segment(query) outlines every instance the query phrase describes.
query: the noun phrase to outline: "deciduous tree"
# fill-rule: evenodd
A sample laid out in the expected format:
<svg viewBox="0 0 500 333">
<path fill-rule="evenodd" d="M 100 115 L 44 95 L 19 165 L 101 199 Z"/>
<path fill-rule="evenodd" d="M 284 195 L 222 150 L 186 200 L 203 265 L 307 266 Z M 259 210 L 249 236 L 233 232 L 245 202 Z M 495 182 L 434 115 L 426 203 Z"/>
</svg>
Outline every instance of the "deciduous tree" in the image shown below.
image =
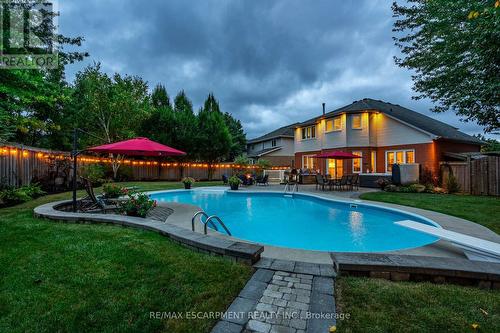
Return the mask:
<svg viewBox="0 0 500 333">
<path fill-rule="evenodd" d="M 396 19 L 393 31 L 397 33 L 394 39 L 404 56 L 395 58 L 397 64 L 413 71 L 414 90 L 418 93 L 416 99 L 429 98 L 438 105 L 432 110 L 440 113 L 451 109 L 465 121 L 477 121 L 488 132 L 498 131 L 500 125 L 500 0 L 409 0 L 400 5 L 394 1 L 392 8 Z"/>
</svg>

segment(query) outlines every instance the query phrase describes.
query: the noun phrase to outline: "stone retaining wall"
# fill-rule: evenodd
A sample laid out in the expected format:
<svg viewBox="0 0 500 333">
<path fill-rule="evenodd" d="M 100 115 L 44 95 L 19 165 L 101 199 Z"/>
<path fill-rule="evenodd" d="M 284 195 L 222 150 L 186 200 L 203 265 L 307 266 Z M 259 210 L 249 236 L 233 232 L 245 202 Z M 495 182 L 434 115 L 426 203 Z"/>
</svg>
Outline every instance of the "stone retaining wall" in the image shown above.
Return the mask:
<svg viewBox="0 0 500 333">
<path fill-rule="evenodd" d="M 164 236 L 169 238 L 175 242 L 193 249 L 197 251 L 207 253 L 212 255 L 225 257 L 231 260 L 251 265 L 259 261 L 260 256 L 264 249 L 264 247 L 258 244 L 245 243 L 198 233 L 167 223 L 153 220 L 153 219 L 133 217 L 113 214 L 103 214 L 75 213 L 66 211 L 65 208 L 69 205 L 71 205 L 71 201 L 59 201 L 39 206 L 34 209 L 34 216 L 72 223 L 97 223 L 110 224 L 149 230 L 157 232 Z"/>
</svg>

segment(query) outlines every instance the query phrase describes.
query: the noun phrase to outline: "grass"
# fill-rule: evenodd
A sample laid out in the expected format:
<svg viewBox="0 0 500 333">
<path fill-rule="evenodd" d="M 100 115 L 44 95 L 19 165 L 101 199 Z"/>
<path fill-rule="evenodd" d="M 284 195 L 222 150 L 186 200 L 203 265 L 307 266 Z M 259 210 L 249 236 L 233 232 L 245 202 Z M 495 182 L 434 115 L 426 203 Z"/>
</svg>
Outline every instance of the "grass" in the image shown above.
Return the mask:
<svg viewBox="0 0 500 333">
<path fill-rule="evenodd" d="M 377 279 L 342 277 L 337 280 L 336 300 L 338 313 L 349 314 L 349 319 L 339 320 L 337 332 L 473 332 L 472 324 L 478 324 L 477 332 L 500 332 L 500 292 L 496 291 L 450 285 L 437 285 L 429 283 L 395 282 Z"/>
<path fill-rule="evenodd" d="M 391 203 L 408 206 L 430 210 L 466 219 L 482 225 L 492 230 L 500 235 L 500 199 L 496 197 L 484 196 L 460 195 L 427 194 L 425 193 L 405 193 L 383 192 L 371 192 L 362 194 L 360 198 L 366 200 L 370 200 Z"/>
<path fill-rule="evenodd" d="M 174 243 L 156 233 L 105 225 L 74 225 L 33 218 L 32 208 L 46 202 L 70 198 L 70 192 L 43 197 L 28 203 L 0 210 L 0 332 L 51 331 L 148 332 L 208 332 L 218 319 L 203 319 L 195 320 L 177 319 L 163 320 L 150 318 L 150 312 L 224 311 L 251 275 L 251 268 L 219 258 L 195 252 Z M 135 182 L 122 184 L 126 186 L 136 185 L 145 190 L 180 188 L 183 184 L 168 182 Z M 197 186 L 218 184 L 196 183 Z"/>
</svg>

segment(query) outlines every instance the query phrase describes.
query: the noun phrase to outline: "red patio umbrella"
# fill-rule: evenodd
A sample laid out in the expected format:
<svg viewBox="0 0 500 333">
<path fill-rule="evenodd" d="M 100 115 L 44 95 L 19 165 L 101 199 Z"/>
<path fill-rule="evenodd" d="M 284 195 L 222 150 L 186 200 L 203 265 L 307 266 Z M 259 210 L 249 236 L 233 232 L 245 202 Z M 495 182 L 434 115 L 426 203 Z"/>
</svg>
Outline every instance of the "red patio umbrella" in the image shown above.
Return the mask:
<svg viewBox="0 0 500 333">
<path fill-rule="evenodd" d="M 340 160 L 353 159 L 357 158 L 361 158 L 361 156 L 355 155 L 351 153 L 347 152 L 339 151 L 334 151 L 330 152 L 327 152 L 318 154 L 313 157 L 320 158 L 329 159 Z M 337 161 L 335 164 L 335 177 L 337 177 Z"/>
<path fill-rule="evenodd" d="M 168 146 L 164 145 L 143 137 L 138 137 L 136 138 L 89 148 L 85 150 L 100 153 L 111 153 L 124 155 L 143 156 L 177 156 L 186 155 L 186 153 Z"/>
</svg>

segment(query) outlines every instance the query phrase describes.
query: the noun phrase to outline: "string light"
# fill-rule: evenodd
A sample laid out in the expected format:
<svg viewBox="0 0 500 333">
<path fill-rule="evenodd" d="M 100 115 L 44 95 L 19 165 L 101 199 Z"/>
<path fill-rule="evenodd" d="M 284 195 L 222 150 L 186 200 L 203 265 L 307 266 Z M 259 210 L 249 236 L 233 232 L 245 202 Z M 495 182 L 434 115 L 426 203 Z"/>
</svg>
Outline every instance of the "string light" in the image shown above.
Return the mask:
<svg viewBox="0 0 500 333">
<path fill-rule="evenodd" d="M 223 168 L 246 169 L 259 169 L 259 166 L 255 165 L 246 165 L 221 163 L 215 164 L 202 163 L 174 162 L 168 162 L 148 161 L 126 159 L 121 162 L 126 165 L 151 167 L 152 166 L 159 166 L 168 168 L 171 167 L 180 167 L 178 166 L 196 168 Z M 70 154 L 52 153 L 41 152 L 26 150 L 20 150 L 15 147 L 0 147 L 0 153 L 3 155 L 10 155 L 15 156 L 20 152 L 23 157 L 29 157 L 31 151 L 37 159 L 71 160 Z M 89 156 L 85 156 L 78 156 L 79 163 L 105 163 L 110 164 L 114 161 L 109 158 L 104 158 Z M 290 168 L 287 166 L 273 166 L 268 169 L 275 170 L 283 170 Z"/>
</svg>

